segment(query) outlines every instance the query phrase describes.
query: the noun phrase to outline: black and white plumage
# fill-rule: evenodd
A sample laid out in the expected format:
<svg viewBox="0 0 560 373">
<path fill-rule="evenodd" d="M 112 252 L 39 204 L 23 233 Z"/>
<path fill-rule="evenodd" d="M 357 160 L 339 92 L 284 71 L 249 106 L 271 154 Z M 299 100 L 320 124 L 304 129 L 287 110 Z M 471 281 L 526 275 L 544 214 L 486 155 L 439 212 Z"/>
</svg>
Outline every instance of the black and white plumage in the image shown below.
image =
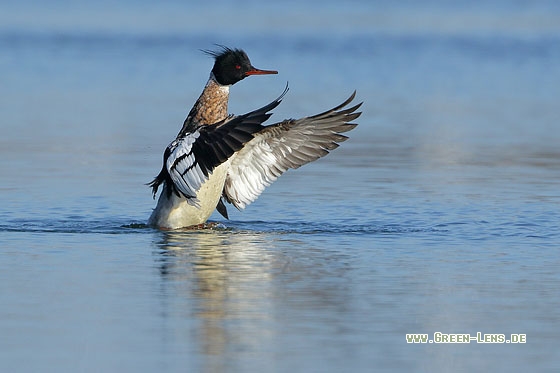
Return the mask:
<svg viewBox="0 0 560 373">
<path fill-rule="evenodd" d="M 264 189 L 290 168 L 295 169 L 326 155 L 332 150 L 338 147 L 340 143 L 349 138 L 340 133 L 351 131 L 357 124 L 349 123 L 361 115 L 356 110 L 360 107 L 361 103 L 343 110 L 355 98 L 355 91 L 346 101 L 331 110 L 309 117 L 298 119 L 290 119 L 268 126 L 263 127 L 236 155 L 229 168 L 223 194 L 225 199 L 239 209 L 243 209 L 260 195 Z"/>
<path fill-rule="evenodd" d="M 272 115 L 271 111 L 280 104 L 288 88 L 279 97 L 260 109 L 239 116 L 227 115 L 227 103 L 230 85 L 250 75 L 272 74 L 277 72 L 256 69 L 251 65 L 245 52 L 225 48 L 221 54 L 215 54 L 216 62 L 207 85 L 189 115 L 177 137 L 165 150 L 162 170 L 150 184 L 155 198 L 159 187 L 163 183 L 163 190 L 148 223 L 157 227 L 171 229 L 187 227 L 204 223 L 216 208 L 227 219 L 226 201 L 241 210 L 258 198 L 262 191 L 288 169 L 294 169 L 326 155 L 348 138 L 343 134 L 356 126 L 352 121 L 361 115 L 357 110 L 362 103 L 348 107 L 355 97 L 355 92 L 345 101 L 332 109 L 316 115 L 299 119 L 290 119 L 269 125 L 263 124 Z"/>
<path fill-rule="evenodd" d="M 153 189 L 154 196 L 156 195 L 159 185 L 167 180 L 167 193 L 173 193 L 178 197 L 184 197 L 190 205 L 199 207 L 199 201 L 197 197 L 197 192 L 203 183 L 207 181 L 215 168 L 228 160 L 247 143 L 254 139 L 254 135 L 265 128 L 261 125 L 273 114 L 268 112 L 278 106 L 288 89 L 286 88 L 282 95 L 268 105 L 247 114 L 239 116 L 230 116 L 226 119 L 212 125 L 200 126 L 193 131 L 173 141 L 166 149 L 164 156 L 164 165 L 159 175 L 149 184 Z"/>
</svg>

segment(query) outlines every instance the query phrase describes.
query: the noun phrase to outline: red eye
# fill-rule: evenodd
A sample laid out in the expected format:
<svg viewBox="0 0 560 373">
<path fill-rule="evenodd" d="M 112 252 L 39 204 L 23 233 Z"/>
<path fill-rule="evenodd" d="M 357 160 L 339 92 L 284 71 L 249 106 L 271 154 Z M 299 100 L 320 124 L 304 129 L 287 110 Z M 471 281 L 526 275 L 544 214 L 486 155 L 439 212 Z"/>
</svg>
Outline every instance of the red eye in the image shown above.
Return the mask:
<svg viewBox="0 0 560 373">
<path fill-rule="evenodd" d="M 241 66 L 240 65 L 236 65 L 235 68 L 235 69 L 240 70 L 241 68 Z"/>
</svg>

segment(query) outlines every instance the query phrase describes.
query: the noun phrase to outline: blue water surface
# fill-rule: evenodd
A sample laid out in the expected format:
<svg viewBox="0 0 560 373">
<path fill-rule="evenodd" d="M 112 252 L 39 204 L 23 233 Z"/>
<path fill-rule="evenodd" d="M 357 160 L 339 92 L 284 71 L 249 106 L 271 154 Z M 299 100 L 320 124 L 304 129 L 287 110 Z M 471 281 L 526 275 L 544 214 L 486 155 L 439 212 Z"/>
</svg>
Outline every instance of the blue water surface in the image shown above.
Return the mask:
<svg viewBox="0 0 560 373">
<path fill-rule="evenodd" d="M 393 2 L 365 1 L 231 2 L 197 5 L 180 2 L 96 2 L 92 4 L 26 1 L 2 5 L 0 23 L 0 370 L 8 372 L 191 371 L 230 372 L 297 371 L 327 372 L 412 371 L 557 371 L 557 338 L 560 333 L 560 187 L 560 7 L 554 1 L 518 2 Z M 269 121 L 312 115 L 335 106 L 356 90 L 364 110 L 347 142 L 324 159 L 283 175 L 242 213 L 230 207 L 230 221 L 213 214 L 218 227 L 197 231 L 162 231 L 144 226 L 155 203 L 146 184 L 160 171 L 163 149 L 174 138 L 207 79 L 213 61 L 199 50 L 215 48 L 214 43 L 244 48 L 256 67 L 279 70 L 278 76 L 250 77 L 231 88 L 230 112 L 243 114 L 275 99 L 289 81 L 290 91 Z M 406 333 L 439 333 L 526 334 L 525 344 L 407 344 Z"/>
</svg>

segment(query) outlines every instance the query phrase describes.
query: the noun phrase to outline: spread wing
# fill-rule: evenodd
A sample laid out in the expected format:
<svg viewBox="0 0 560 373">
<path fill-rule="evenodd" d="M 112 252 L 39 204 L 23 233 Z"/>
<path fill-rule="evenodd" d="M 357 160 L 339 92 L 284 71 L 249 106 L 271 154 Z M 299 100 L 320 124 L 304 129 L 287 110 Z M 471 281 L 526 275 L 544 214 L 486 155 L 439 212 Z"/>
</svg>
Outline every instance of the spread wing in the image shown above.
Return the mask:
<svg viewBox="0 0 560 373">
<path fill-rule="evenodd" d="M 341 134 L 352 129 L 358 124 L 349 123 L 360 116 L 362 112 L 356 112 L 361 103 L 346 109 L 355 96 L 355 91 L 345 102 L 334 108 L 320 114 L 295 120 L 291 119 L 265 127 L 253 135 L 253 139 L 248 142 L 235 156 L 228 171 L 223 195 L 225 199 L 239 209 L 243 209 L 260 195 L 265 187 L 269 185 L 288 169 L 294 169 L 326 155 L 332 150 L 338 147 L 340 142 L 347 141 L 347 137 Z"/>
<path fill-rule="evenodd" d="M 264 107 L 241 116 L 231 116 L 216 124 L 200 126 L 193 131 L 173 141 L 165 150 L 162 170 L 154 180 L 148 185 L 152 187 L 154 196 L 156 195 L 159 185 L 165 182 L 165 189 L 168 194 L 174 193 L 185 198 L 191 205 L 198 206 L 197 192 L 205 181 L 209 178 L 215 168 L 230 158 L 235 152 L 239 150 L 248 142 L 254 138 L 254 134 L 263 129 L 262 123 L 273 114 L 268 112 L 280 104 L 281 100 L 287 91 L 287 88 L 281 96 Z"/>
</svg>

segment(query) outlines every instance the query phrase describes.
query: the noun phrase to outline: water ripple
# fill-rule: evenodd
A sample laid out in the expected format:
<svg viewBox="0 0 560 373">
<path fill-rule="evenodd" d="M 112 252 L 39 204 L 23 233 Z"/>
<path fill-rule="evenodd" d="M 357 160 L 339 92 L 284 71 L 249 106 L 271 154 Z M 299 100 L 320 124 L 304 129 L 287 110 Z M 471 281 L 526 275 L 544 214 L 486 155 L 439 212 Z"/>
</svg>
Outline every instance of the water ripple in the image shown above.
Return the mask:
<svg viewBox="0 0 560 373">
<path fill-rule="evenodd" d="M 328 234 L 373 235 L 414 233 L 423 232 L 445 232 L 446 230 L 439 227 L 417 227 L 392 224 L 388 225 L 368 224 L 338 224 L 323 222 L 312 222 L 298 221 L 294 222 L 278 221 L 244 221 L 242 222 L 230 222 L 214 224 L 202 229 L 191 229 L 181 230 L 185 232 L 212 231 L 238 233 L 304 234 Z M 126 234 L 158 231 L 143 223 L 124 220 L 81 220 L 71 219 L 53 220 L 31 219 L 14 219 L 0 225 L 0 232 L 47 233 L 67 233 L 120 234 Z"/>
<path fill-rule="evenodd" d="M 436 228 L 430 227 L 415 227 L 400 225 L 380 225 L 371 223 L 359 224 L 349 224 L 347 223 L 339 224 L 324 222 L 315 222 L 297 221 L 293 222 L 279 221 L 269 222 L 271 221 L 246 221 L 242 222 L 232 222 L 227 224 L 233 231 L 244 232 L 264 232 L 282 234 L 345 234 L 368 235 L 391 234 L 426 232 L 431 232 L 436 230 Z"/>
<path fill-rule="evenodd" d="M 552 229 L 545 224 L 529 223 L 524 222 L 515 224 L 507 223 L 497 225 L 483 221 L 461 221 L 435 222 L 431 224 L 423 221 L 395 223 L 385 223 L 381 221 L 365 222 L 358 224 L 349 222 L 315 221 L 269 221 L 255 220 L 253 221 L 233 221 L 209 223 L 203 227 L 175 230 L 169 232 L 185 234 L 206 234 L 210 233 L 227 234 L 258 234 L 287 235 L 343 236 L 410 236 L 438 238 L 444 236 L 454 240 L 467 241 L 507 238 L 534 238 L 549 239 L 558 237 L 558 229 Z M 0 232 L 40 233 L 99 234 L 137 234 L 165 232 L 148 226 L 144 223 L 124 218 L 118 219 L 68 219 L 55 220 L 43 219 L 12 219 L 0 224 Z"/>
<path fill-rule="evenodd" d="M 144 224 L 127 221 L 109 220 L 82 220 L 66 219 L 62 220 L 30 219 L 15 219 L 0 225 L 0 232 L 46 233 L 86 233 L 109 234 L 116 234 L 137 233 L 142 231 L 146 231 L 148 227 Z"/>
</svg>

